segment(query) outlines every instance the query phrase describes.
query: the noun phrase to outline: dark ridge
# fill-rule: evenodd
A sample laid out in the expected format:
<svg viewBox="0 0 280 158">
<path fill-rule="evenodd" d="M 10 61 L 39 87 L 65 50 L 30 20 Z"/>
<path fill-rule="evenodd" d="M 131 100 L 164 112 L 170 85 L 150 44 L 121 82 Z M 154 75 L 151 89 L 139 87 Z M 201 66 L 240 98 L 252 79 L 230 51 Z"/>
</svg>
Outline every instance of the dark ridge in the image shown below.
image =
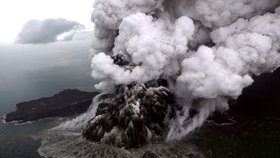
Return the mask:
<svg viewBox="0 0 280 158">
<path fill-rule="evenodd" d="M 10 122 L 15 121 L 19 123 L 23 123 L 29 121 L 35 121 L 41 119 L 53 117 L 61 117 L 77 115 L 86 111 L 91 103 L 92 103 L 92 98 L 98 94 L 100 93 L 96 92 L 84 92 L 79 90 L 73 89 L 66 89 L 51 97 L 45 97 L 35 100 L 19 103 L 16 106 L 16 111 L 8 113 L 5 117 L 5 122 Z"/>
</svg>

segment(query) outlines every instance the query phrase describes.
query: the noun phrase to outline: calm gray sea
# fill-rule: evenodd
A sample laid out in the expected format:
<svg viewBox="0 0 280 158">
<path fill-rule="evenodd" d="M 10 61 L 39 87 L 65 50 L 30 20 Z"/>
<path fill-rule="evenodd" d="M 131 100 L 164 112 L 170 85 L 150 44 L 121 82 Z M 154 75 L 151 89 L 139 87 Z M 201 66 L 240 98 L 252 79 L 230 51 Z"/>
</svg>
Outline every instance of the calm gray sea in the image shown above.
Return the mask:
<svg viewBox="0 0 280 158">
<path fill-rule="evenodd" d="M 91 45 L 86 41 L 77 41 L 73 42 L 60 42 L 55 44 L 41 45 L 0 45 L 0 114 L 1 116 L 13 110 L 16 104 L 20 102 L 52 95 L 66 88 L 74 88 L 89 91 L 93 91 L 93 80 L 90 75 L 89 46 Z M 52 126 L 54 121 L 48 120 L 42 120 L 44 121 L 35 122 L 31 124 L 17 125 L 0 123 L 0 158 L 28 158 L 39 157 L 37 150 L 40 145 L 40 140 L 35 140 L 32 137 L 41 131 Z"/>
</svg>

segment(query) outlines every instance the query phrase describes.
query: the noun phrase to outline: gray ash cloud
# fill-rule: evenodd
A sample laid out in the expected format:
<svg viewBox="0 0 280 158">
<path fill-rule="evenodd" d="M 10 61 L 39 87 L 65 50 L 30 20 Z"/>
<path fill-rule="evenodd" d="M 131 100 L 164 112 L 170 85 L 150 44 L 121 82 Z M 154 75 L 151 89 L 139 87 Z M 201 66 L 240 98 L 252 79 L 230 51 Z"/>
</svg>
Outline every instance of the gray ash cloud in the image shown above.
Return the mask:
<svg viewBox="0 0 280 158">
<path fill-rule="evenodd" d="M 92 57 L 91 63 L 92 71 L 92 76 L 98 83 L 94 86 L 105 94 L 111 94 L 111 99 L 107 105 L 99 103 L 105 100 L 95 98 L 91 108 L 84 114 L 59 126 L 55 130 L 74 130 L 89 140 L 111 144 L 121 147 L 138 147 L 150 141 L 147 133 L 154 130 L 146 119 L 153 117 L 138 110 L 142 107 L 149 108 L 157 105 L 157 101 L 150 101 L 147 107 L 142 101 L 145 97 L 151 95 L 144 90 L 142 98 L 138 96 L 142 86 L 150 82 L 167 81 L 167 86 L 161 87 L 165 90 L 159 93 L 152 93 L 151 98 L 165 95 L 166 91 L 174 96 L 174 103 L 167 105 L 168 112 L 171 108 L 172 117 L 164 116 L 168 121 L 162 128 L 167 131 L 162 137 L 163 140 L 173 140 L 180 139 L 202 125 L 209 116 L 216 111 L 221 112 L 228 110 L 228 100 L 236 99 L 241 95 L 242 90 L 253 83 L 253 77 L 266 72 L 272 72 L 280 66 L 280 56 L 279 52 L 280 46 L 280 17 L 279 10 L 280 2 L 276 0 L 231 0 L 227 1 L 221 0 L 144 0 L 96 0 L 94 6 L 92 17 L 95 27 L 91 53 Z M 132 122 L 133 127 L 126 123 L 122 124 L 117 122 L 111 124 L 113 116 L 115 120 L 128 116 L 127 122 Z M 128 89 L 135 82 L 139 91 L 119 91 L 119 86 Z M 138 136 L 142 139 L 132 146 L 128 145 L 131 140 Z M 125 106 L 132 110 L 131 115 L 118 115 L 126 110 Z M 123 100 L 119 103 L 112 101 L 119 96 L 123 96 Z M 160 87 L 153 85 L 147 89 L 156 89 Z M 120 135 L 116 135 L 113 129 L 120 131 Z M 106 141 L 111 136 L 113 137 L 113 141 Z M 170 97 L 163 97 L 164 101 Z M 146 118 L 141 120 L 142 114 Z M 129 135 L 126 130 L 132 131 Z M 116 118 L 113 113 L 117 113 Z M 133 131 L 143 131 L 138 133 Z"/>
</svg>

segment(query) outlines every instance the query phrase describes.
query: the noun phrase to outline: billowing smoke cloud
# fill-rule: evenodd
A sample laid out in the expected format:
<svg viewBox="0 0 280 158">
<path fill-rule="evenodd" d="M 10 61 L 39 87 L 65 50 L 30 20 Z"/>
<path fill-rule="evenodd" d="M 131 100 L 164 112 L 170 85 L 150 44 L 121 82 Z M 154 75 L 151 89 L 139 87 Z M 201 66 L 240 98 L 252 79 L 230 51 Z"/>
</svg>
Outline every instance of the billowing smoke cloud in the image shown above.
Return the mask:
<svg viewBox="0 0 280 158">
<path fill-rule="evenodd" d="M 83 25 L 79 24 L 78 22 L 66 20 L 66 19 L 59 18 L 57 19 L 46 19 L 41 21 L 39 20 L 31 20 L 26 23 L 23 27 L 16 40 L 17 43 L 26 44 L 32 44 L 49 43 L 57 41 L 57 37 L 62 34 L 69 31 L 83 28 Z"/>
<path fill-rule="evenodd" d="M 177 95 L 182 97 L 189 96 L 194 99 L 204 99 L 203 105 L 199 105 L 208 110 L 208 115 L 203 119 L 205 120 L 210 113 L 218 109 L 221 110 L 229 108 L 225 99 L 229 97 L 235 100 L 242 92 L 243 89 L 253 83 L 252 75 L 259 75 L 264 72 L 269 72 L 274 70 L 280 65 L 279 58 L 279 48 L 280 34 L 275 30 L 280 29 L 279 21 L 280 15 L 268 13 L 262 16 L 257 16 L 249 20 L 241 19 L 229 26 L 220 28 L 211 33 L 211 38 L 216 46 L 212 47 L 201 46 L 192 56 L 183 60 L 182 65 L 182 73 L 178 76 L 176 84 Z M 190 130 L 181 129 L 183 134 L 187 134 Z M 216 100 L 214 106 L 211 100 Z"/>
<path fill-rule="evenodd" d="M 143 104 L 152 106 L 157 105 L 166 110 L 155 101 L 161 93 L 166 94 L 171 92 L 175 97 L 176 103 L 171 102 L 173 118 L 168 118 L 168 132 L 165 136 L 167 140 L 179 139 L 202 125 L 212 112 L 229 110 L 228 99 L 235 99 L 241 95 L 243 89 L 253 83 L 253 76 L 266 72 L 271 72 L 280 66 L 280 0 L 274 0 L 142 0 L 96 0 L 92 17 L 95 27 L 91 53 L 92 57 L 92 77 L 100 82 L 95 87 L 105 92 L 120 91 L 112 94 L 118 94 L 113 99 L 113 103 L 109 101 L 104 104 L 100 104 L 101 108 L 97 110 L 100 100 L 96 98 L 88 112 L 59 126 L 54 130 L 82 131 L 78 130 L 87 126 L 85 132 L 95 140 L 100 139 L 101 142 L 109 138 L 123 142 L 128 138 L 127 132 L 133 133 L 130 138 L 140 137 L 133 135 L 139 129 L 144 129 L 140 135 L 146 131 L 148 140 L 152 130 L 147 129 L 152 126 L 140 124 L 150 121 L 141 114 L 141 107 L 146 115 L 149 109 L 139 105 Z M 127 129 L 114 126 L 113 122 L 121 122 L 123 116 L 125 124 L 131 119 Z M 123 107 L 127 107 L 132 115 L 121 116 L 117 120 L 118 114 L 125 113 Z M 55 154 L 64 156 L 69 149 L 69 145 L 65 151 L 59 151 Z M 168 86 L 163 86 L 153 81 L 166 81 Z M 143 126 L 135 127 L 133 121 L 139 124 Z M 149 88 L 152 82 L 156 86 Z M 152 95 L 149 99 L 143 95 Z M 98 115 L 94 117 L 97 111 L 99 111 Z M 153 106 L 151 111 L 156 111 Z M 54 154 L 52 149 L 49 153 Z M 111 118 L 110 109 L 113 114 Z"/>
<path fill-rule="evenodd" d="M 213 28 L 229 25 L 235 21 L 240 18 L 244 18 L 248 19 L 256 15 L 259 15 L 269 11 L 274 12 L 275 6 L 279 5 L 279 0 L 227 0 L 226 2 L 222 0 L 176 0 L 170 1 L 172 0 L 166 0 L 164 5 L 170 14 L 175 18 L 186 15 L 194 20 L 202 22 L 204 26 L 208 27 Z"/>
<path fill-rule="evenodd" d="M 95 39 L 93 45 L 92 76 L 102 81 L 95 87 L 104 90 L 113 89 L 113 85 L 128 84 L 132 82 L 144 83 L 148 81 L 161 78 L 170 81 L 170 88 L 183 106 L 184 115 L 179 115 L 171 124 L 169 135 L 169 139 L 181 137 L 202 124 L 212 111 L 228 109 L 227 99 L 235 99 L 242 93 L 243 89 L 254 82 L 251 76 L 274 70 L 280 65 L 279 54 L 280 33 L 276 30 L 280 30 L 280 20 L 279 9 L 274 14 L 274 11 L 280 3 L 278 0 L 233 0 L 229 1 L 217 0 L 213 1 L 207 0 L 159 0 L 149 1 L 97 0 L 92 18 L 96 25 L 95 30 Z M 129 68 L 125 68 L 114 63 L 112 56 L 121 55 L 136 65 Z M 187 120 L 189 108 L 196 108 L 200 114 L 191 120 Z"/>
<path fill-rule="evenodd" d="M 92 60 L 93 75 L 97 78 L 103 79 L 111 78 L 114 84 L 120 84 L 129 83 L 135 81 L 143 83 L 156 78 L 159 78 L 161 74 L 166 73 L 171 76 L 173 72 L 170 70 L 165 70 L 166 65 L 173 62 L 177 62 L 177 59 L 187 51 L 187 43 L 194 31 L 194 26 L 192 20 L 186 17 L 179 18 L 173 23 L 160 20 L 153 20 L 153 16 L 148 16 L 142 13 L 138 13 L 128 17 L 123 20 L 120 26 L 119 34 L 115 41 L 115 46 L 113 50 L 113 54 L 122 54 L 130 56 L 133 63 L 138 64 L 132 71 L 124 69 L 114 64 L 112 58 L 102 53 L 95 55 Z M 112 74 L 111 71 L 117 72 Z"/>
</svg>

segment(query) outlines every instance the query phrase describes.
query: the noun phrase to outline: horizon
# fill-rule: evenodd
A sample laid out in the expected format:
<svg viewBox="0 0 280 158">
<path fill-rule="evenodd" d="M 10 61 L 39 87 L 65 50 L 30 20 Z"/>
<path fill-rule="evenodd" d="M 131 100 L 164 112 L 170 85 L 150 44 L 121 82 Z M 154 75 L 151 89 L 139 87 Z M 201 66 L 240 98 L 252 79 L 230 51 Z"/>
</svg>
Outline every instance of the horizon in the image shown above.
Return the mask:
<svg viewBox="0 0 280 158">
<path fill-rule="evenodd" d="M 86 29 L 93 30 L 93 24 L 90 19 L 92 10 L 92 6 L 94 2 L 93 0 L 85 0 L 81 1 L 77 0 L 70 0 L 72 1 L 62 0 L 57 1 L 55 0 L 27 0 L 23 1 L 13 0 L 7 1 L 0 1 L 0 16 L 1 20 L 0 39 L 0 44 L 10 44 L 14 43 L 16 39 L 18 34 L 21 30 L 25 23 L 31 20 L 39 20 L 52 19 L 63 18 L 67 20 L 76 21 L 81 24 L 85 26 Z"/>
</svg>

